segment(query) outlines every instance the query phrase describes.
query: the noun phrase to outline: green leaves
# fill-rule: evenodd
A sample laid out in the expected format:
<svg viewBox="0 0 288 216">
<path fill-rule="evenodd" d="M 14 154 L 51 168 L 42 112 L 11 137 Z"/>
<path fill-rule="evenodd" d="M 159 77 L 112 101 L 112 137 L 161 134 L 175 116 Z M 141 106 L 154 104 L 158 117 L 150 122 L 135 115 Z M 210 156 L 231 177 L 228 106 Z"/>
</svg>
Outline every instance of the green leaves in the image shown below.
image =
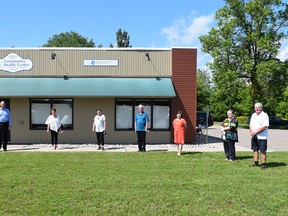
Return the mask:
<svg viewBox="0 0 288 216">
<path fill-rule="evenodd" d="M 130 45 L 130 36 L 127 31 L 123 30 L 123 32 L 121 28 L 116 32 L 116 37 L 117 47 L 130 47 L 131 49 L 132 45 Z"/>
<path fill-rule="evenodd" d="M 55 34 L 50 38 L 49 39 L 46 44 L 42 45 L 45 47 L 95 47 L 95 43 L 94 43 L 93 39 L 91 39 L 89 40 L 78 33 L 73 31 L 69 31 L 71 32 L 59 33 L 61 34 Z"/>
<path fill-rule="evenodd" d="M 211 95 L 212 91 L 212 81 L 209 72 L 205 70 L 200 70 L 200 68 L 197 72 L 197 110 L 199 111 L 203 111 L 205 110 L 207 105 L 209 105 L 209 99 Z"/>
<path fill-rule="evenodd" d="M 277 95 L 282 94 L 288 81 L 284 81 L 283 77 L 287 77 L 287 73 L 283 68 L 285 64 L 277 59 L 278 51 L 281 45 L 281 40 L 288 36 L 287 32 L 288 22 L 288 4 L 278 0 L 226 0 L 226 5 L 216 12 L 215 18 L 216 20 L 216 26 L 211 29 L 207 35 L 204 35 L 199 38 L 202 44 L 202 52 L 212 55 L 213 61 L 210 65 L 210 69 L 214 71 L 213 76 L 213 80 L 215 83 L 215 92 L 212 94 L 218 99 L 210 101 L 214 103 L 222 103 L 225 108 L 232 107 L 236 104 L 247 103 L 246 98 L 241 98 L 241 95 L 237 95 L 237 92 L 241 92 L 244 88 L 249 88 L 251 100 L 251 104 L 247 106 L 251 108 L 256 101 L 268 102 L 267 98 L 273 98 L 274 102 L 268 104 L 277 104 L 279 99 Z M 275 112 L 273 110 L 268 107 L 268 111 Z M 215 105 L 215 108 L 219 108 L 221 106 Z M 277 79 L 281 73 L 281 79 Z"/>
</svg>

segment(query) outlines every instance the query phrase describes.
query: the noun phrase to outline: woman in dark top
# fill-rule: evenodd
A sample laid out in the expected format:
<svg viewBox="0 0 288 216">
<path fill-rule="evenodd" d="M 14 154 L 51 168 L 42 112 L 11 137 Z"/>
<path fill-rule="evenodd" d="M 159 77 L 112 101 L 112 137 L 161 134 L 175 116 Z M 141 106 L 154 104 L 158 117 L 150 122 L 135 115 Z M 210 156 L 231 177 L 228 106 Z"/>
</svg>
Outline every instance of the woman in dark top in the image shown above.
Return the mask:
<svg viewBox="0 0 288 216">
<path fill-rule="evenodd" d="M 223 136 L 222 134 L 224 150 L 226 157 L 227 158 L 224 160 L 233 161 L 236 159 L 235 145 L 235 142 L 238 142 L 238 132 L 237 134 L 238 123 L 237 119 L 233 116 L 233 112 L 232 110 L 228 110 L 227 113 L 227 118 L 222 122 L 221 126 L 221 130 L 223 134 Z"/>
</svg>

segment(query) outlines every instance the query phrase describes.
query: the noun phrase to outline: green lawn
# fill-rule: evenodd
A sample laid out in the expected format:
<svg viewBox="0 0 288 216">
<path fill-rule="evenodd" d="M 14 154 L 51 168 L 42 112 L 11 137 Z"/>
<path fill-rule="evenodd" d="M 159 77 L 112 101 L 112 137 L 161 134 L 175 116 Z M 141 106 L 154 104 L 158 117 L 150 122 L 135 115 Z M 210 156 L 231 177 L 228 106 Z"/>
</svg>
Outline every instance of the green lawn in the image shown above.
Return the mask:
<svg viewBox="0 0 288 216">
<path fill-rule="evenodd" d="M 280 152 L 267 153 L 269 161 L 267 170 L 248 166 L 252 163 L 252 152 L 238 152 L 238 160 L 234 162 L 225 161 L 223 153 L 194 153 L 188 152 L 178 159 L 175 152 L 119 153 L 93 153 L 34 153 L 0 152 L 0 215 L 288 215 L 288 153 Z"/>
</svg>

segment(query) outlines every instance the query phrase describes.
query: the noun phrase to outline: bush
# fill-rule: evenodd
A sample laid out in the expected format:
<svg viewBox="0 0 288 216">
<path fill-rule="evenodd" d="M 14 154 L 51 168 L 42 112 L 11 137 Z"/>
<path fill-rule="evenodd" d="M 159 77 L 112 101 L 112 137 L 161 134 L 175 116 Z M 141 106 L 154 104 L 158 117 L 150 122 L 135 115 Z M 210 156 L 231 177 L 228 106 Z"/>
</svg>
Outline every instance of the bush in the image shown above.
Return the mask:
<svg viewBox="0 0 288 216">
<path fill-rule="evenodd" d="M 248 118 L 250 117 L 244 116 L 240 116 L 236 117 L 238 121 L 238 124 L 247 124 Z"/>
</svg>

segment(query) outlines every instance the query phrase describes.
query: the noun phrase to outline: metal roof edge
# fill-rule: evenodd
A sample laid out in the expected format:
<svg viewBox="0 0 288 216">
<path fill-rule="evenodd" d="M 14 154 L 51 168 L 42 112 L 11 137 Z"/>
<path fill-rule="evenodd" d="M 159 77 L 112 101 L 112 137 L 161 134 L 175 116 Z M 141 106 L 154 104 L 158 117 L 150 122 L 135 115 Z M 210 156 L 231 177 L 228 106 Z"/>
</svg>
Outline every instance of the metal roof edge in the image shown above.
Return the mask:
<svg viewBox="0 0 288 216">
<path fill-rule="evenodd" d="M 197 47 L 172 47 L 168 48 L 160 47 L 141 47 L 123 48 L 107 48 L 89 47 L 0 47 L 0 50 L 84 50 L 111 51 L 143 51 L 169 51 L 175 48 L 175 49 L 179 48 L 184 49 L 197 49 Z"/>
</svg>

